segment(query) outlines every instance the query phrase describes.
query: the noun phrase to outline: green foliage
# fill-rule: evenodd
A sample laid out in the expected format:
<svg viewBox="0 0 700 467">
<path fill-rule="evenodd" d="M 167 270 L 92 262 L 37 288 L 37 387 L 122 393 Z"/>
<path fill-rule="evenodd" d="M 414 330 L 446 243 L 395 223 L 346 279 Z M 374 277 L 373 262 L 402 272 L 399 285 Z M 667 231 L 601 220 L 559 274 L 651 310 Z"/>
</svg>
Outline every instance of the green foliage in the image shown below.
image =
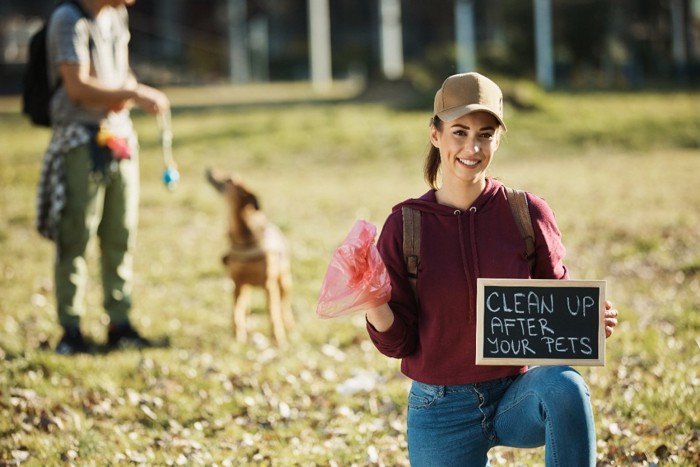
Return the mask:
<svg viewBox="0 0 700 467">
<path fill-rule="evenodd" d="M 0 256 L 0 463 L 31 465 L 114 465 L 127 463 L 165 465 L 406 465 L 405 404 L 408 381 L 400 374 L 398 362 L 381 356 L 367 339 L 362 315 L 320 321 L 313 312 L 329 257 L 358 217 L 380 226 L 394 203 L 426 191 L 421 172 L 427 141 L 429 112 L 400 111 L 386 105 L 352 102 L 244 105 L 234 101 L 229 107 L 201 108 L 175 107 L 174 149 L 183 181 L 175 192 L 167 192 L 161 181 L 162 165 L 155 121 L 140 115 L 135 122 L 141 135 L 142 203 L 136 270 L 134 324 L 148 336 L 170 335 L 173 347 L 141 352 L 122 352 L 65 358 L 50 352 L 60 333 L 55 317 L 51 273 L 53 249 L 33 231 L 34 193 L 48 132 L 30 127 L 18 117 L 0 113 Z M 700 329 L 700 193 L 697 189 L 700 97 L 696 94 L 545 94 L 524 82 L 504 85 L 523 105 L 506 107 L 509 131 L 492 169 L 505 183 L 540 194 L 553 206 L 568 249 L 568 264 L 575 278 L 608 280 L 609 295 L 621 313 L 621 324 L 607 345 L 606 367 L 582 369 L 591 388 L 598 435 L 600 465 L 697 465 L 699 459 L 697 406 L 700 362 L 697 337 Z M 273 346 L 262 294 L 255 294 L 248 344 L 238 344 L 231 337 L 231 287 L 219 260 L 226 247 L 224 201 L 204 180 L 204 169 L 211 166 L 240 173 L 258 193 L 266 213 L 287 235 L 293 254 L 295 327 L 288 348 Z M 105 340 L 104 317 L 100 310 L 98 245 L 92 245 L 92 275 L 83 330 L 98 343 Z M 492 463 L 542 465 L 542 450 L 494 449 Z M 372 390 L 352 392 L 353 380 L 373 385 Z"/>
</svg>

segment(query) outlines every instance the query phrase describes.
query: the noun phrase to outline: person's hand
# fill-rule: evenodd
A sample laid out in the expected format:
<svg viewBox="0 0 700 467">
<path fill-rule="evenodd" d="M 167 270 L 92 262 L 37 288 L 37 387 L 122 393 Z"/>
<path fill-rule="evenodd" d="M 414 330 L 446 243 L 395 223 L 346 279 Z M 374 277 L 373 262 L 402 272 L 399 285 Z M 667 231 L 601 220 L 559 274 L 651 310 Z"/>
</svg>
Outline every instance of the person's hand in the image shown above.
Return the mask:
<svg viewBox="0 0 700 467">
<path fill-rule="evenodd" d="M 141 84 L 137 85 L 135 103 L 147 113 L 152 114 L 159 114 L 168 111 L 170 108 L 170 102 L 166 95 L 162 92 L 154 88 Z"/>
<path fill-rule="evenodd" d="M 609 300 L 605 300 L 605 307 L 604 318 L 606 338 L 610 337 L 613 333 L 614 329 L 618 323 L 618 314 L 619 314 L 617 309 L 612 308 L 612 304 Z"/>
</svg>

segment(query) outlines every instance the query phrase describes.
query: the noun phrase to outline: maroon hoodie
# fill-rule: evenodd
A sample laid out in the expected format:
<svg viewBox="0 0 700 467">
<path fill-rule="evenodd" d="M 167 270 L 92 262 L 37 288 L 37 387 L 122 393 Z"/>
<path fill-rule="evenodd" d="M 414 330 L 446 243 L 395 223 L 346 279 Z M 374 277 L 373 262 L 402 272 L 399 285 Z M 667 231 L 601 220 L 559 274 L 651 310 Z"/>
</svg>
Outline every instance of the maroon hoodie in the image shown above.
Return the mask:
<svg viewBox="0 0 700 467">
<path fill-rule="evenodd" d="M 530 278 L 529 265 L 523 254 L 525 247 L 507 200 L 504 185 L 497 180 L 487 179 L 486 188 L 467 211 L 462 211 L 437 203 L 433 189 L 417 199 L 410 199 L 394 207 L 385 224 L 378 240 L 378 249 L 391 277 L 392 293 L 389 305 L 395 316 L 392 326 L 384 332 L 379 332 L 367 322 L 369 336 L 379 351 L 388 356 L 402 359 L 401 367 L 403 374 L 414 380 L 433 385 L 451 385 L 475 383 L 523 373 L 526 366 L 475 366 L 476 334 L 476 278 Z M 536 264 L 534 277 L 541 279 L 568 279 L 568 271 L 562 262 L 565 252 L 552 210 L 543 199 L 529 193 L 527 197 L 536 239 Z M 416 303 L 408 278 L 403 257 L 403 233 L 401 206 L 409 206 L 421 211 L 421 239 L 417 285 L 420 308 Z"/>
</svg>

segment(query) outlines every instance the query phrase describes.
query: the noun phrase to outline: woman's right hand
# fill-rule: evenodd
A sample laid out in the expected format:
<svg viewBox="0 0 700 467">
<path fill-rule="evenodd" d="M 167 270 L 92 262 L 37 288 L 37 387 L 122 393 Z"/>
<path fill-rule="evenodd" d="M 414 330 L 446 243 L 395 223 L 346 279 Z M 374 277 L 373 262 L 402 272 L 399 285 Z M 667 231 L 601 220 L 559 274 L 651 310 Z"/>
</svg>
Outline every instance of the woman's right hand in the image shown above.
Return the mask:
<svg viewBox="0 0 700 467">
<path fill-rule="evenodd" d="M 377 307 L 369 309 L 366 312 L 367 321 L 379 332 L 385 332 L 391 327 L 394 321 L 394 315 L 387 302 Z"/>
</svg>

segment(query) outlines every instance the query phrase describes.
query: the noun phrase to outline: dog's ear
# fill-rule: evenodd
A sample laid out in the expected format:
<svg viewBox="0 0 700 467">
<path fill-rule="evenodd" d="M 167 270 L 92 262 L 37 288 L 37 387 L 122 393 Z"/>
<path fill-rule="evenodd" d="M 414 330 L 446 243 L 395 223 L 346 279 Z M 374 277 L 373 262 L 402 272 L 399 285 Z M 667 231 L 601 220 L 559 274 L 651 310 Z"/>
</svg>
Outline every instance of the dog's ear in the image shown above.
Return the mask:
<svg viewBox="0 0 700 467">
<path fill-rule="evenodd" d="M 260 210 L 260 205 L 257 196 L 251 193 L 250 194 L 250 199 L 249 197 L 250 203 L 256 210 Z"/>
<path fill-rule="evenodd" d="M 256 210 L 260 210 L 260 205 L 257 197 L 255 194 L 246 184 L 239 176 L 235 175 L 231 179 L 232 183 L 239 191 L 241 201 L 243 206 L 253 206 Z"/>
<path fill-rule="evenodd" d="M 216 169 L 206 168 L 206 177 L 210 184 L 218 191 L 223 193 L 226 189 L 226 184 L 231 182 L 231 178 L 225 175 Z"/>
</svg>

